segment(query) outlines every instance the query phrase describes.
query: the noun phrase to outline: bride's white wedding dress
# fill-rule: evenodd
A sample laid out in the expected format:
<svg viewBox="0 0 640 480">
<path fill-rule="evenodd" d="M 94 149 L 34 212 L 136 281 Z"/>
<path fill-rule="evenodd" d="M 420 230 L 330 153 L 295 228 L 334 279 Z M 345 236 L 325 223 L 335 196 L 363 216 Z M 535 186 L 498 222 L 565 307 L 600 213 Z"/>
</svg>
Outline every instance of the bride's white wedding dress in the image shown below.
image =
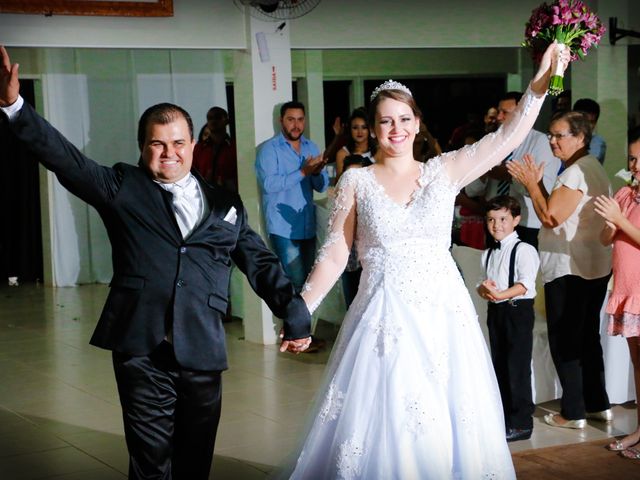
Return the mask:
<svg viewBox="0 0 640 480">
<path fill-rule="evenodd" d="M 346 316 L 327 368 L 327 375 L 291 479 L 507 479 L 516 478 L 505 438 L 505 429 L 499 392 L 487 348 L 469 294 L 449 251 L 454 199 L 460 188 L 496 164 L 513 149 L 530 129 L 542 99 L 527 93 L 511 121 L 479 144 L 435 158 L 423 165 L 416 190 L 407 206 L 392 201 L 376 178 L 373 167 L 347 170 L 340 180 L 327 238 L 307 285 L 307 292 L 316 306 L 339 276 L 339 266 L 348 250 L 349 229 L 355 232 L 358 255 L 363 267 L 359 291 Z"/>
</svg>

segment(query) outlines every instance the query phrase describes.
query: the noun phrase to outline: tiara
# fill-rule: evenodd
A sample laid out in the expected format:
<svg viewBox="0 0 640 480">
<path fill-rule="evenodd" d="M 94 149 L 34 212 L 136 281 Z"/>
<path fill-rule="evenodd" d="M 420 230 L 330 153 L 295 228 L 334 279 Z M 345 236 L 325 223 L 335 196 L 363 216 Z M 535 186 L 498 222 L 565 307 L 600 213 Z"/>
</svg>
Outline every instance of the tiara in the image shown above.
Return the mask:
<svg viewBox="0 0 640 480">
<path fill-rule="evenodd" d="M 373 90 L 373 91 L 370 97 L 370 101 L 372 101 L 377 97 L 379 93 L 385 90 L 400 90 L 406 93 L 412 97 L 412 94 L 408 87 L 398 82 L 389 79 Z"/>
</svg>

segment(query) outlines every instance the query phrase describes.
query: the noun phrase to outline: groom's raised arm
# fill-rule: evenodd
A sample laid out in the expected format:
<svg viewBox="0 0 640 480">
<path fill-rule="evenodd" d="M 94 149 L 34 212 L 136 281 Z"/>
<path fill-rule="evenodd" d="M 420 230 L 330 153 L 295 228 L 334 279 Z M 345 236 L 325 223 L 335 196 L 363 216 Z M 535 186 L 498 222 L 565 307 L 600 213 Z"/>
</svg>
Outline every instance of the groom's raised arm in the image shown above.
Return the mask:
<svg viewBox="0 0 640 480">
<path fill-rule="evenodd" d="M 30 153 L 46 168 L 55 173 L 60 183 L 72 193 L 90 204 L 96 206 L 112 198 L 116 193 L 118 181 L 118 173 L 112 169 L 100 165 L 83 154 L 57 130 L 38 114 L 19 94 L 18 64 L 11 64 L 9 55 L 5 48 L 0 45 L 0 108 L 9 119 L 9 127 L 13 134 Z"/>
</svg>

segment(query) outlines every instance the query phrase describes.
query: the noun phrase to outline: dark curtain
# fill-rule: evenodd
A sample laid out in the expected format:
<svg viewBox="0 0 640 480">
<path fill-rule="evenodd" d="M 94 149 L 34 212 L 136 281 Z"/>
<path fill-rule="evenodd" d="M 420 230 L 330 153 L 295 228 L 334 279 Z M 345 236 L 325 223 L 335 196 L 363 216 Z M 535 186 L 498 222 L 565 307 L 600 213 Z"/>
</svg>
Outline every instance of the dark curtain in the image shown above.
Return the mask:
<svg viewBox="0 0 640 480">
<path fill-rule="evenodd" d="M 5 282 L 8 276 L 17 276 L 20 282 L 43 281 L 43 270 L 38 163 L 29 156 L 23 147 L 19 145 L 8 130 L 6 117 L 1 114 L 0 139 L 3 169 L 0 210 L 0 223 L 2 227 L 0 238 L 0 271 Z M 21 80 L 21 94 L 26 101 L 34 106 L 34 82 L 29 80 Z"/>
</svg>

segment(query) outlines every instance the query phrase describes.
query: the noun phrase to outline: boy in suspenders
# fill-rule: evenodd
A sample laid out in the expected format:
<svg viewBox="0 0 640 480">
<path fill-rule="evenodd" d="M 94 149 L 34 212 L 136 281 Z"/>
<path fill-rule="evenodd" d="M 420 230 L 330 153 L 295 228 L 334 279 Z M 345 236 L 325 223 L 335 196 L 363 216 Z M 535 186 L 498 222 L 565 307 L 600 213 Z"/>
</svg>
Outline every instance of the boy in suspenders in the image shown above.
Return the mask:
<svg viewBox="0 0 640 480">
<path fill-rule="evenodd" d="M 532 414 L 536 408 L 532 400 L 531 375 L 531 363 L 533 338 L 535 283 L 539 265 L 538 253 L 534 247 L 519 240 L 515 227 L 519 224 L 521 207 L 513 197 L 499 196 L 488 201 L 486 213 L 487 228 L 495 243 L 481 255 L 486 279 L 476 287 L 479 295 L 488 301 L 487 321 L 492 359 L 502 399 L 505 419 L 507 441 L 530 439 L 533 428 Z"/>
</svg>

